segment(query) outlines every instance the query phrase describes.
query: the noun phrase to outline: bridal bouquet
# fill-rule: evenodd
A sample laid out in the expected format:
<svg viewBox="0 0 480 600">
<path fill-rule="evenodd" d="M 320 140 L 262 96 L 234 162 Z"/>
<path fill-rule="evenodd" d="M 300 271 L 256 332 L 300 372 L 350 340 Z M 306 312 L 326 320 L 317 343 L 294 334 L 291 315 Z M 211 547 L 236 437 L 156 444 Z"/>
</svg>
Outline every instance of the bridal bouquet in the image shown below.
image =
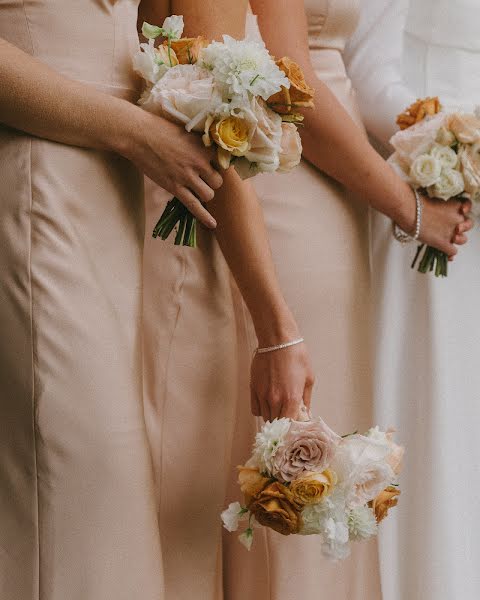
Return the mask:
<svg viewBox="0 0 480 600">
<path fill-rule="evenodd" d="M 452 198 L 480 200 L 480 111 L 475 114 L 457 112 L 449 113 L 442 111 L 438 98 L 428 98 L 416 102 L 397 118 L 401 130 L 394 135 L 390 141 L 395 150 L 394 154 L 389 158 L 389 162 L 400 175 L 404 179 L 415 189 L 420 190 L 432 197 L 448 200 Z M 447 276 L 448 258 L 443 252 L 427 246 L 417 269 L 423 273 L 434 271 L 436 276 Z M 424 246 L 420 245 L 412 265 L 412 269 L 416 265 Z"/>
<path fill-rule="evenodd" d="M 288 172 L 300 163 L 302 148 L 297 126 L 304 119 L 297 109 L 313 106 L 313 91 L 306 83 L 300 68 L 287 57 L 275 62 L 262 43 L 248 40 L 238 41 L 228 36 L 223 36 L 223 42 L 210 42 L 202 37 L 182 39 L 183 17 L 174 15 L 166 19 L 161 28 L 143 23 L 142 33 L 150 41 L 142 44 L 134 59 L 134 69 L 144 78 L 146 86 L 139 103 L 144 109 L 183 125 L 187 131 L 201 134 L 205 147 L 216 146 L 219 165 L 226 170 L 232 164 L 242 179 L 266 172 Z M 174 244 L 196 246 L 196 223 L 194 218 L 175 197 L 168 204 L 152 235 L 166 239 L 178 225 Z M 164 38 L 163 43 L 155 47 L 156 38 Z"/>
<path fill-rule="evenodd" d="M 284 535 L 321 535 L 323 554 L 334 559 L 343 559 L 349 555 L 351 542 L 367 539 L 377 534 L 378 523 L 386 517 L 389 509 L 397 504 L 400 492 L 395 482 L 401 467 L 404 449 L 393 442 L 393 431 L 382 432 L 376 427 L 361 436 L 357 433 L 341 437 L 335 433 L 319 418 L 304 422 L 281 418 L 265 424 L 256 437 L 252 456 L 245 465 L 239 467 L 239 484 L 245 501 L 232 503 L 221 515 L 225 528 L 232 532 L 243 527 L 238 540 L 250 550 L 252 545 L 255 527 L 268 527 Z"/>
</svg>

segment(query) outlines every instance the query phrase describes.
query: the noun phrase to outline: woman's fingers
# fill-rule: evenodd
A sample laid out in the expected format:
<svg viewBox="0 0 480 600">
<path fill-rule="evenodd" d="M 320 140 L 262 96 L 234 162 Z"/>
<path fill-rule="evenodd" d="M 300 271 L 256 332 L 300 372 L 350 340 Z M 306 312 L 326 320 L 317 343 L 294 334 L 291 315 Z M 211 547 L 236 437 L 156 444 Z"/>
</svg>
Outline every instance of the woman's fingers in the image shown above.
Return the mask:
<svg viewBox="0 0 480 600">
<path fill-rule="evenodd" d="M 466 216 L 471 212 L 472 208 L 472 202 L 469 200 L 465 200 L 467 201 L 463 201 L 461 204 L 460 210 L 462 214 Z"/>
<path fill-rule="evenodd" d="M 213 189 L 201 178 L 192 174 L 191 181 L 189 186 L 191 190 L 198 199 L 203 203 L 207 203 L 213 200 L 215 193 Z"/>
<path fill-rule="evenodd" d="M 467 243 L 468 239 L 466 235 L 462 234 L 456 234 L 453 241 L 454 241 L 454 244 L 459 245 L 463 245 Z"/>
<path fill-rule="evenodd" d="M 175 190 L 175 195 L 192 214 L 195 217 L 205 226 L 210 229 L 215 229 L 217 224 L 215 219 L 210 214 L 202 205 L 198 198 L 190 190 L 182 186 Z"/>
<path fill-rule="evenodd" d="M 456 226 L 456 233 L 458 234 L 462 234 L 472 229 L 473 225 L 473 221 L 469 218 L 468 218 L 463 222 Z"/>
</svg>

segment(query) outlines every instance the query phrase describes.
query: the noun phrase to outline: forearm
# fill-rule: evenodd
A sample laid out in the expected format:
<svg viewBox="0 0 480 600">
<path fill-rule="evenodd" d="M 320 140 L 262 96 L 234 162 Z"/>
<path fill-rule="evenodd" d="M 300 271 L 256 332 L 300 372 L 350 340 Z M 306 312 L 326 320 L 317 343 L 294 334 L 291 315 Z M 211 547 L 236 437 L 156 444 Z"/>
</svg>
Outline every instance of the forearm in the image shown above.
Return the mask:
<svg viewBox="0 0 480 600">
<path fill-rule="evenodd" d="M 218 224 L 216 233 L 219 244 L 232 272 L 253 319 L 260 346 L 268 346 L 290 340 L 298 335 L 296 324 L 286 304 L 278 283 L 272 258 L 262 211 L 252 186 L 247 182 L 241 182 L 234 170 L 230 169 L 225 175 L 223 187 L 217 192 L 214 200 L 208 205 Z"/>
<path fill-rule="evenodd" d="M 91 87 L 64 77 L 16 47 L 0 38 L 0 122 L 36 136 L 67 144 L 102 149 L 114 150 L 122 147 L 122 137 L 128 137 L 129 131 L 135 129 L 137 119 L 141 119 L 141 109 L 124 100 L 104 94 Z"/>
<path fill-rule="evenodd" d="M 327 86 L 313 76 L 310 80 L 316 90 L 314 110 L 305 113 L 305 126 L 301 132 L 305 158 L 317 167 L 341 183 L 356 195 L 359 199 L 398 222 L 401 226 L 410 231 L 415 220 L 415 203 L 409 186 L 401 179 L 372 147 L 364 133 L 354 122 Z"/>
</svg>

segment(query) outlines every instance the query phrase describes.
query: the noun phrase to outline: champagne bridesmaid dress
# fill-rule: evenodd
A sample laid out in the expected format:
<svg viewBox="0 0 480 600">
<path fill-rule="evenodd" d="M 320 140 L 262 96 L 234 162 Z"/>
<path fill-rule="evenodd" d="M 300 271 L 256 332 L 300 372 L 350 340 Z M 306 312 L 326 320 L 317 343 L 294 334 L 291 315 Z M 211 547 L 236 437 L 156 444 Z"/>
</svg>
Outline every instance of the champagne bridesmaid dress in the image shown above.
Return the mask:
<svg viewBox="0 0 480 600">
<path fill-rule="evenodd" d="M 280 283 L 289 305 L 293 311 L 311 354 L 316 380 L 312 403 L 312 414 L 322 416 L 337 432 L 344 434 L 357 430 L 365 430 L 372 425 L 372 371 L 369 309 L 370 301 L 368 237 L 368 210 L 339 185 L 304 160 L 297 169 L 287 175 L 262 175 L 253 180 L 263 205 Z M 314 537 L 294 536 L 287 538 L 272 531 L 258 530 L 251 553 L 240 546 L 234 535 L 225 533 L 225 587 L 228 600 L 252 599 L 259 600 L 317 600 L 322 597 L 337 600 L 377 600 L 381 598 L 376 540 L 354 546 L 351 558 L 336 564 L 321 557 L 321 543 Z M 346 41 L 355 29 L 359 11 L 358 0 L 306 0 L 312 63 L 320 79 L 328 85 L 358 124 L 362 127 L 355 99 L 355 93 L 347 76 L 342 56 Z M 231 462 L 232 478 L 235 466 L 244 461 L 255 433 L 246 397 L 238 406 L 235 443 Z M 238 487 L 233 482 L 227 501 L 238 498 Z"/>
<path fill-rule="evenodd" d="M 151 464 L 143 414 L 141 366 L 141 255 L 143 240 L 142 179 L 130 163 L 114 154 L 58 144 L 0 125 L 0 328 L 3 336 L 0 345 L 0 597 L 4 600 L 163 600 L 162 565 Z M 67 76 L 96 87 L 110 94 L 134 100 L 138 90 L 131 68 L 131 54 L 138 40 L 136 32 L 137 0 L 14 0 L 0 3 L 0 36 Z"/>
</svg>

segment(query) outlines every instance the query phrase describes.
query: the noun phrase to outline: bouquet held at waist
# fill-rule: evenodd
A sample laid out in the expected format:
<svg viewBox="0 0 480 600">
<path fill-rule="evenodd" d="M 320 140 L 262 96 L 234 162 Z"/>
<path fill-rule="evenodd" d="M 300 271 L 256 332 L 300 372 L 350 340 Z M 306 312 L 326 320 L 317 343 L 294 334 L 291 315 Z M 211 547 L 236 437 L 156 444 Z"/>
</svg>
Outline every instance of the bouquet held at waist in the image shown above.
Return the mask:
<svg viewBox="0 0 480 600">
<path fill-rule="evenodd" d="M 243 180 L 264 172 L 289 172 L 301 161 L 302 146 L 297 127 L 304 120 L 299 108 L 313 107 L 313 90 L 308 86 L 298 65 L 286 57 L 275 61 L 263 44 L 249 39 L 239 41 L 225 35 L 222 42 L 206 40 L 202 37 L 182 38 L 184 26 L 183 17 L 175 15 L 167 18 L 161 28 L 144 23 L 142 31 L 149 43 L 142 43 L 134 58 L 134 68 L 145 82 L 145 89 L 138 103 L 146 110 L 183 125 L 187 131 L 200 134 L 206 147 L 216 147 L 218 164 L 224 169 L 233 166 Z M 166 240 L 176 228 L 175 245 L 196 246 L 196 220 L 177 198 L 172 198 L 152 233 Z M 154 45 L 157 38 L 165 40 L 159 45 Z"/>
<path fill-rule="evenodd" d="M 396 119 L 401 130 L 394 135 L 390 141 L 395 151 L 388 161 L 399 175 L 414 189 L 433 198 L 444 200 L 456 199 L 476 201 L 480 200 L 480 110 L 470 113 L 444 111 L 437 97 L 418 100 Z M 444 253 L 431 247 L 420 245 L 412 265 L 413 269 L 419 260 L 418 270 L 422 273 L 433 272 L 438 278 L 447 276 L 448 256 Z"/>
</svg>

